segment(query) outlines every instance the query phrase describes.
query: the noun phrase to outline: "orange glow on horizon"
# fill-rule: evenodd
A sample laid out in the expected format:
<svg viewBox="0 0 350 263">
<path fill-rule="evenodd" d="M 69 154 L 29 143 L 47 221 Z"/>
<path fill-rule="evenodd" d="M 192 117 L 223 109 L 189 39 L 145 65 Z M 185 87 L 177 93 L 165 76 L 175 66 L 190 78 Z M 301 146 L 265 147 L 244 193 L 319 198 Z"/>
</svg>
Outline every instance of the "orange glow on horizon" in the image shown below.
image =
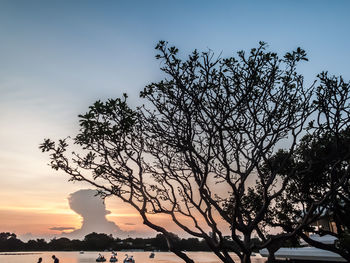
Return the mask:
<svg viewBox="0 0 350 263">
<path fill-rule="evenodd" d="M 64 214 L 56 213 L 47 213 L 23 209 L 19 210 L 8 210 L 0 209 L 0 217 L 1 219 L 0 232 L 13 232 L 19 235 L 29 233 L 37 235 L 60 234 L 60 231 L 54 231 L 49 228 L 58 226 L 63 227 L 70 227 L 79 228 L 81 219 L 78 215 L 68 213 Z"/>
</svg>

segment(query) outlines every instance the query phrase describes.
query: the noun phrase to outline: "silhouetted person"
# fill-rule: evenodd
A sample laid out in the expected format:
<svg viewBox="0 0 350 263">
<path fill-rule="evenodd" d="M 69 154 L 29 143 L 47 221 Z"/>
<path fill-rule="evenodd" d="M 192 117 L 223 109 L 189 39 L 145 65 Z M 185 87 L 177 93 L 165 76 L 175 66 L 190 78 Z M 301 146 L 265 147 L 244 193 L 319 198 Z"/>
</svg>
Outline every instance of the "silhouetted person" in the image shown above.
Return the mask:
<svg viewBox="0 0 350 263">
<path fill-rule="evenodd" d="M 42 259 L 41 257 L 38 259 L 38 263 L 42 263 Z"/>
<path fill-rule="evenodd" d="M 54 259 L 54 263 L 59 263 L 59 259 L 54 255 L 53 254 L 52 259 Z"/>
</svg>

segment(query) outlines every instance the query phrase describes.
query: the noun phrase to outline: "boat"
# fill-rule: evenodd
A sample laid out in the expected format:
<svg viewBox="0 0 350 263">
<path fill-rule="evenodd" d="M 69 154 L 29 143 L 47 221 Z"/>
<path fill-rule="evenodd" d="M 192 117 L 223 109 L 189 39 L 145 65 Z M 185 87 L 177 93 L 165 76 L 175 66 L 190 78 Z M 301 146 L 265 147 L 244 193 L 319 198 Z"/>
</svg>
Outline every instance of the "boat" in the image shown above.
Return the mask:
<svg viewBox="0 0 350 263">
<path fill-rule="evenodd" d="M 112 253 L 112 254 L 109 261 L 112 262 L 116 262 L 119 260 L 116 258 L 116 254 Z"/>
<path fill-rule="evenodd" d="M 311 261 L 341 262 L 346 262 L 346 260 L 338 254 L 330 251 L 308 246 L 304 247 L 291 248 L 283 247 L 276 251 L 275 254 L 276 259 L 300 260 Z M 315 235 L 309 237 L 310 238 L 326 244 L 333 244 L 336 239 L 332 236 L 328 235 L 322 237 Z M 260 255 L 267 258 L 269 254 L 267 249 L 263 249 L 259 251 Z M 301 243 L 304 244 L 306 243 Z"/>
<path fill-rule="evenodd" d="M 341 262 L 346 262 L 346 260 L 339 255 L 330 251 L 320 249 L 313 247 L 305 247 L 291 248 L 287 248 L 283 247 L 276 251 L 275 254 L 276 259 L 302 260 L 312 261 Z M 268 257 L 269 254 L 267 249 L 263 249 L 259 251 L 262 257 Z"/>
<path fill-rule="evenodd" d="M 104 256 L 100 254 L 99 253 L 98 259 L 97 257 L 96 262 L 105 262 L 106 260 Z"/>
<path fill-rule="evenodd" d="M 155 257 L 155 253 L 154 252 L 150 252 L 152 253 L 149 255 L 149 258 L 154 258 Z"/>
<path fill-rule="evenodd" d="M 129 258 L 128 254 L 125 254 L 126 257 L 125 258 L 123 262 L 124 263 L 135 263 L 135 261 L 133 257 L 134 256 L 130 256 Z"/>
</svg>

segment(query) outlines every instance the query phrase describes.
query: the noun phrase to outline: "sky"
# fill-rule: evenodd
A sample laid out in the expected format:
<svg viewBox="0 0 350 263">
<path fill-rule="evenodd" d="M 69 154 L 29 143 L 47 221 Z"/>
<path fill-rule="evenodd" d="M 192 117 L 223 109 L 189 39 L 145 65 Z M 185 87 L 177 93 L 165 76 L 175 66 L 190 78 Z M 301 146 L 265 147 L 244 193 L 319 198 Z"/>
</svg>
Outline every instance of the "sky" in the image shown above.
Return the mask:
<svg viewBox="0 0 350 263">
<path fill-rule="evenodd" d="M 83 183 L 71 183 L 63 173 L 52 171 L 48 165 L 48 156 L 40 152 L 38 145 L 46 138 L 58 139 L 76 134 L 78 127 L 78 114 L 85 112 L 95 100 L 119 97 L 124 93 L 129 93 L 131 105 L 143 103 L 137 96 L 146 84 L 161 80 L 160 64 L 155 58 L 155 45 L 160 40 L 165 40 L 179 48 L 181 56 L 185 56 L 195 49 L 202 51 L 212 50 L 223 57 L 232 56 L 239 50 L 247 50 L 257 46 L 259 41 L 267 41 L 270 50 L 283 54 L 300 46 L 308 53 L 309 62 L 300 65 L 299 70 L 310 83 L 320 71 L 328 70 L 332 74 L 344 76 L 345 80 L 350 80 L 350 33 L 350 1 L 279 0 L 273 1 L 187 1 L 105 1 L 70 1 L 0 0 L 0 231 L 13 232 L 24 239 L 40 237 L 49 238 L 73 231 L 72 235 L 90 230 L 91 214 L 82 213 L 85 203 L 78 198 L 85 195 L 90 204 L 100 211 L 102 218 L 97 219 L 107 228 L 113 228 L 116 236 L 155 236 L 154 232 L 144 227 L 138 215 L 126 205 L 111 197 L 103 203 L 99 200 L 92 201 L 91 186 Z"/>
</svg>

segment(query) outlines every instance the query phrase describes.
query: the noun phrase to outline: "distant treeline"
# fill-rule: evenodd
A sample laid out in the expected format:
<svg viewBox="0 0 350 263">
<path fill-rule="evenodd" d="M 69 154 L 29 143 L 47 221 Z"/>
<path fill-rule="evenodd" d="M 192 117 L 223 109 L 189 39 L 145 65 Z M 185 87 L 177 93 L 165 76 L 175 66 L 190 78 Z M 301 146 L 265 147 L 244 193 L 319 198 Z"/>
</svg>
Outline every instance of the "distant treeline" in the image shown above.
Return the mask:
<svg viewBox="0 0 350 263">
<path fill-rule="evenodd" d="M 83 240 L 74 239 L 72 240 L 64 237 L 51 239 L 48 243 L 45 239 L 28 240 L 28 242 L 24 242 L 17 238 L 16 234 L 7 232 L 0 232 L 0 252 L 27 251 L 102 251 L 107 250 L 114 251 L 138 249 L 148 251 L 168 251 L 168 247 L 167 242 L 162 233 L 153 238 L 125 238 L 127 239 L 114 238 L 113 236 L 102 233 L 91 233 L 85 236 Z M 203 239 L 194 238 L 182 239 L 177 236 L 173 237 L 176 241 L 174 245 L 181 249 L 183 251 L 211 251 Z M 295 238 L 287 241 L 283 242 L 283 246 L 288 247 L 294 247 L 299 246 L 299 242 Z M 225 243 L 227 247 L 239 249 L 229 237 L 224 237 Z M 258 238 L 252 238 L 253 242 L 257 244 L 261 242 Z"/>
<path fill-rule="evenodd" d="M 16 234 L 7 232 L 2 232 L 0 235 L 0 251 L 4 252 L 5 251 L 78 251 L 82 250 L 87 251 L 92 251 L 115 250 L 115 251 L 133 249 L 152 250 L 167 251 L 168 249 L 167 243 L 163 235 L 159 234 L 153 238 L 130 238 L 124 239 L 114 238 L 113 236 L 102 233 L 93 233 L 86 235 L 83 240 L 76 240 L 78 239 L 71 240 L 67 238 L 56 238 L 52 239 L 48 242 L 44 239 L 29 240 L 28 242 L 24 242 L 17 238 Z M 177 238 L 177 246 L 181 247 L 181 249 L 191 251 L 208 251 L 210 250 L 204 241 L 196 238 L 191 238 L 185 239 Z"/>
</svg>

